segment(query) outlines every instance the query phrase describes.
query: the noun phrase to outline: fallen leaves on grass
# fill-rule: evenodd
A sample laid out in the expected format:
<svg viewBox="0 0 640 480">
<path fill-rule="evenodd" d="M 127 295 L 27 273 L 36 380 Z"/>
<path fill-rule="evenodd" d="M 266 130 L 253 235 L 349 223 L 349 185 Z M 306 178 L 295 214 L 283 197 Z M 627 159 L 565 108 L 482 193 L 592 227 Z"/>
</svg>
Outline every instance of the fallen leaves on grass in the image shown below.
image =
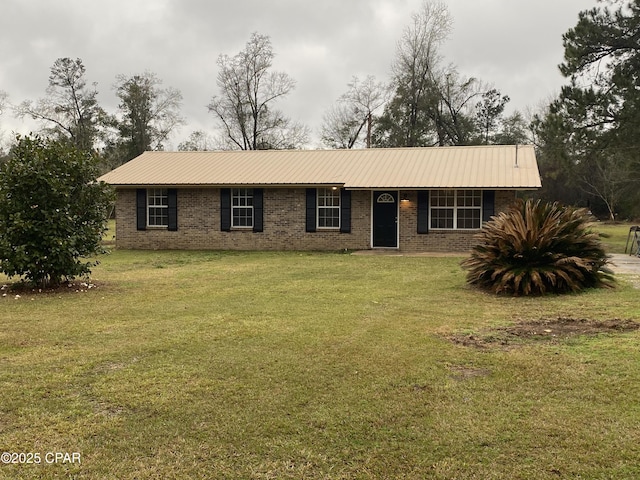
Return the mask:
<svg viewBox="0 0 640 480">
<path fill-rule="evenodd" d="M 99 288 L 103 284 L 87 281 L 77 282 L 71 281 L 73 282 L 65 282 L 56 287 L 39 288 L 22 282 L 18 282 L 11 284 L 0 286 L 0 291 L 2 291 L 2 297 L 5 298 L 11 296 L 16 300 L 20 299 L 25 295 L 56 294 L 77 293 L 82 293 Z"/>
</svg>

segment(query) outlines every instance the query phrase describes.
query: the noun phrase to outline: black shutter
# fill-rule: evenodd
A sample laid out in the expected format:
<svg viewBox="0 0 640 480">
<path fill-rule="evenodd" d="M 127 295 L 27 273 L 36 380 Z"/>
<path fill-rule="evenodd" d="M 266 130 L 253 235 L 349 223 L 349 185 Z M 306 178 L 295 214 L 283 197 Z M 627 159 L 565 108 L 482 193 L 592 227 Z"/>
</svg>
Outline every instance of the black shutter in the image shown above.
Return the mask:
<svg viewBox="0 0 640 480">
<path fill-rule="evenodd" d="M 253 189 L 253 216 L 254 214 L 253 223 L 253 232 L 263 232 L 263 189 Z"/>
<path fill-rule="evenodd" d="M 136 189 L 136 212 L 137 230 L 146 230 L 147 220 L 147 193 L 146 189 Z"/>
<path fill-rule="evenodd" d="M 482 196 L 482 222 L 488 222 L 495 213 L 495 191 L 491 190 L 484 190 Z"/>
<path fill-rule="evenodd" d="M 316 232 L 316 198 L 317 192 L 315 188 L 306 188 L 306 232 Z"/>
<path fill-rule="evenodd" d="M 224 231 L 231 231 L 231 190 L 227 188 L 220 189 L 220 208 L 221 230 Z"/>
<path fill-rule="evenodd" d="M 351 191 L 341 189 L 340 194 L 340 207 L 341 211 L 340 230 L 341 233 L 351 233 Z"/>
<path fill-rule="evenodd" d="M 417 222 L 417 234 L 429 234 L 429 191 L 418 191 L 418 199 Z"/>
<path fill-rule="evenodd" d="M 177 210 L 177 189 L 173 188 L 167 190 L 168 199 L 168 231 L 178 231 Z"/>
</svg>

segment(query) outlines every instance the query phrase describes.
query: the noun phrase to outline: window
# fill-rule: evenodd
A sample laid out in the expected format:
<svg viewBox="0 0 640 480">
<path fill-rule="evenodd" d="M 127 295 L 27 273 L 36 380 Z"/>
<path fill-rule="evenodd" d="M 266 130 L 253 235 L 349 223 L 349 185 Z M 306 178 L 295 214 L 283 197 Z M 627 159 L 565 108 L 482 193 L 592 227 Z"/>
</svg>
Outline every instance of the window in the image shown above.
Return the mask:
<svg viewBox="0 0 640 480">
<path fill-rule="evenodd" d="M 455 198 L 453 190 L 436 190 L 431 192 L 430 197 L 431 228 L 452 229 L 454 224 L 453 218 Z"/>
<path fill-rule="evenodd" d="M 340 190 L 327 188 L 322 188 L 317 190 L 317 210 L 318 228 L 340 228 Z"/>
<path fill-rule="evenodd" d="M 478 229 L 481 227 L 482 205 L 482 191 L 478 190 L 434 190 L 430 192 L 430 228 L 435 229 Z"/>
<path fill-rule="evenodd" d="M 306 212 L 305 219 L 305 232 L 315 232 L 319 230 L 330 231 L 337 230 L 341 233 L 351 233 L 351 191 L 343 189 L 333 188 L 307 188 L 305 196 L 306 198 L 305 208 Z"/>
<path fill-rule="evenodd" d="M 243 227 L 252 228 L 254 221 L 253 189 L 241 188 L 234 188 L 231 193 L 232 215 L 232 227 Z"/>
<path fill-rule="evenodd" d="M 383 193 L 377 197 L 377 203 L 391 203 L 391 204 L 395 203 L 395 199 L 394 198 L 391 194 L 387 193 Z"/>
<path fill-rule="evenodd" d="M 481 225 L 481 215 L 482 193 L 481 191 L 473 190 L 459 190 L 456 192 L 457 204 L 457 229 L 478 229 Z"/>
<path fill-rule="evenodd" d="M 160 226 L 164 227 L 168 226 L 169 221 L 168 208 L 168 189 L 147 189 L 147 225 L 151 227 Z"/>
</svg>

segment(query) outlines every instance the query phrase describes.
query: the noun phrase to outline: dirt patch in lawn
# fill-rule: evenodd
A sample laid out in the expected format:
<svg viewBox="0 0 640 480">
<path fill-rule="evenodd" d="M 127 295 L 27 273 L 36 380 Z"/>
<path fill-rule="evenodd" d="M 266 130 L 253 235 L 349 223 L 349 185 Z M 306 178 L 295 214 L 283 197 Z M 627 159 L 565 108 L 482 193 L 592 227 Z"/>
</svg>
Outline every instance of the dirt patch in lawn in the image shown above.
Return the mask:
<svg viewBox="0 0 640 480">
<path fill-rule="evenodd" d="M 454 343 L 465 346 L 478 348 L 501 347 L 508 348 L 535 342 L 545 342 L 552 343 L 569 338 L 579 336 L 592 336 L 602 334 L 614 334 L 634 331 L 640 329 L 640 323 L 628 319 L 594 320 L 559 317 L 554 319 L 545 319 L 520 322 L 514 325 L 481 331 L 473 334 L 462 334 L 452 335 L 448 337 Z"/>
</svg>

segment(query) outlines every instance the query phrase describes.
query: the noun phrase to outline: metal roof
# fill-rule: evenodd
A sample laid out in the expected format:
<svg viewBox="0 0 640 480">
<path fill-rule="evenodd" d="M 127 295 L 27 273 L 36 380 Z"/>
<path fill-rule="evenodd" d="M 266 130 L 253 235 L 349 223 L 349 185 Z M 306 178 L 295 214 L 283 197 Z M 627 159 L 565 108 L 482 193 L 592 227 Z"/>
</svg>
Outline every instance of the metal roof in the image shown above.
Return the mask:
<svg viewBox="0 0 640 480">
<path fill-rule="evenodd" d="M 285 150 L 185 152 L 146 152 L 98 179 L 118 187 L 163 185 L 168 186 L 301 186 L 323 185 L 342 186 L 349 189 L 493 188 L 500 189 L 533 189 L 542 187 L 533 146 L 481 146 L 340 150 Z"/>
</svg>

